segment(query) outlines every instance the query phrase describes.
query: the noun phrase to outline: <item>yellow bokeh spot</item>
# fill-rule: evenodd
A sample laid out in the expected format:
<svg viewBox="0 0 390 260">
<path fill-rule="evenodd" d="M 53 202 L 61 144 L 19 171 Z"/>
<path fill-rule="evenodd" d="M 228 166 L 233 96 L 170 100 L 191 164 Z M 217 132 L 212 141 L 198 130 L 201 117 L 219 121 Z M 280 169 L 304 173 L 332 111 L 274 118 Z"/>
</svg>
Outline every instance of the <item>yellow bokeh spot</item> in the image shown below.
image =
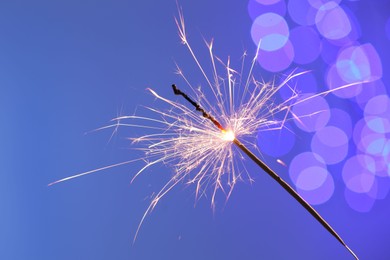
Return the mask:
<svg viewBox="0 0 390 260">
<path fill-rule="evenodd" d="M 234 141 L 235 137 L 234 132 L 230 130 L 222 130 L 222 139 L 226 141 Z"/>
</svg>

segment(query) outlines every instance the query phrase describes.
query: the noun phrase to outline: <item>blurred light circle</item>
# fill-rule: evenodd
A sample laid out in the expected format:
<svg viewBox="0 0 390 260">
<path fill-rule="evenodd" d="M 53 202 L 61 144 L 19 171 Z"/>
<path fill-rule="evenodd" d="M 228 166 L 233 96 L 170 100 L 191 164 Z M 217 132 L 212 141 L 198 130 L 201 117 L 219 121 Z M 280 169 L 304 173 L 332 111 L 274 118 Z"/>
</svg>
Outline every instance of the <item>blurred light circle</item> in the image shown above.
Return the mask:
<svg viewBox="0 0 390 260">
<path fill-rule="evenodd" d="M 340 129 L 336 127 L 332 126 L 327 126 L 317 131 L 313 137 L 311 143 L 311 148 L 314 153 L 316 153 L 322 157 L 326 164 L 334 164 L 344 160 L 347 155 L 348 151 L 348 138 L 346 134 Z"/>
<path fill-rule="evenodd" d="M 259 16 L 254 20 L 252 25 L 251 32 L 252 39 L 257 46 L 260 42 L 260 49 L 267 51 L 274 51 L 280 49 L 285 46 L 288 40 L 289 36 L 289 29 L 287 23 L 283 17 L 275 13 L 266 13 Z"/>
<path fill-rule="evenodd" d="M 356 122 L 353 131 L 353 140 L 356 146 L 359 148 L 359 144 L 361 143 L 362 138 L 365 135 L 372 133 L 372 131 L 366 132 L 368 128 L 364 119 L 365 118 L 363 118 Z M 364 151 L 364 149 L 360 150 L 363 151 Z"/>
<path fill-rule="evenodd" d="M 359 21 L 353 12 L 350 10 L 345 6 L 343 6 L 342 10 L 344 11 L 346 16 L 348 17 L 351 28 L 350 32 L 344 37 L 336 39 L 332 39 L 326 38 L 329 42 L 331 44 L 338 47 L 342 47 L 349 46 L 355 43 L 362 35 L 362 34 Z"/>
<path fill-rule="evenodd" d="M 364 119 L 358 121 L 355 127 L 353 135 L 354 139 L 357 149 L 365 155 L 370 156 L 373 160 L 369 165 L 371 169 L 375 169 L 374 173 L 376 176 L 385 177 L 389 177 L 390 172 L 389 171 L 390 161 L 389 154 L 390 146 L 389 139 L 384 136 L 386 135 L 376 133 L 369 128 L 366 123 Z"/>
<path fill-rule="evenodd" d="M 307 1 L 308 0 L 289 0 L 288 3 L 288 11 L 293 21 L 300 25 L 314 25 L 315 23 L 315 19 L 317 11 L 317 9 L 310 5 Z"/>
<path fill-rule="evenodd" d="M 313 132 L 318 130 L 322 128 L 326 125 L 329 120 L 330 116 L 329 105 L 323 97 L 317 96 L 313 96 L 316 95 L 312 93 L 302 95 L 292 107 L 292 111 L 295 124 L 302 130 L 308 132 Z"/>
<path fill-rule="evenodd" d="M 309 152 L 305 152 L 298 155 L 294 158 L 290 164 L 289 170 L 289 174 L 291 179 L 296 186 L 298 193 L 304 197 L 310 204 L 320 204 L 328 201 L 333 194 L 334 190 L 334 183 L 332 177 L 327 170 L 323 160 L 320 156 L 314 153 Z"/>
<path fill-rule="evenodd" d="M 383 155 L 386 162 L 389 167 L 390 170 L 390 137 L 387 141 L 383 150 Z"/>
<path fill-rule="evenodd" d="M 291 131 L 291 127 L 289 123 L 285 123 L 283 127 L 279 130 L 275 130 L 259 129 L 257 136 L 257 143 L 260 151 L 271 156 L 278 157 L 286 154 L 291 151 L 295 143 L 295 134 Z"/>
<path fill-rule="evenodd" d="M 364 213 L 365 212 L 369 212 L 372 208 L 375 202 L 375 199 L 368 195 L 364 193 L 357 193 L 350 190 L 346 188 L 344 194 L 346 201 L 350 207 L 356 211 Z"/>
<path fill-rule="evenodd" d="M 386 137 L 382 134 L 377 133 L 370 129 L 366 123 L 365 119 L 360 119 L 355 125 L 353 136 L 354 142 L 358 150 L 359 150 L 364 153 L 366 153 L 372 155 L 376 155 L 380 156 L 385 146 L 384 142 L 380 141 Z"/>
<path fill-rule="evenodd" d="M 255 0 L 259 3 L 265 5 L 272 5 L 281 1 L 282 0 Z M 284 2 L 283 0 L 282 2 Z"/>
<path fill-rule="evenodd" d="M 334 184 L 333 177 L 329 174 L 327 170 L 322 168 L 318 169 L 312 167 L 305 171 L 305 175 L 300 177 L 300 181 L 304 183 L 310 183 L 312 182 L 316 184 L 321 180 L 321 186 L 315 189 L 307 190 L 297 187 L 297 192 L 309 203 L 313 205 L 317 205 L 322 204 L 328 201 L 332 196 L 334 192 Z M 320 180 L 317 180 L 318 177 Z"/>
<path fill-rule="evenodd" d="M 388 160 L 387 161 L 386 156 L 382 156 L 378 155 L 380 156 L 373 156 L 373 157 L 375 161 L 376 172 L 375 173 L 376 176 L 382 178 L 388 178 L 390 175 L 390 171 L 389 173 L 390 167 Z"/>
<path fill-rule="evenodd" d="M 386 144 L 387 140 L 382 137 L 377 135 L 378 134 L 374 134 L 370 135 L 365 135 L 361 140 L 358 145 L 358 147 L 359 151 L 363 152 L 363 154 L 370 156 L 374 159 L 374 162 L 375 174 L 379 176 L 387 176 L 387 169 L 388 163 L 386 162 L 386 158 L 387 157 L 383 156 L 383 153 L 386 148 Z"/>
<path fill-rule="evenodd" d="M 350 114 L 348 113 L 344 110 L 337 108 L 331 108 L 330 111 L 331 116 L 327 124 L 327 126 L 334 126 L 340 128 L 346 135 L 348 139 L 350 139 L 352 135 L 352 122 Z"/>
<path fill-rule="evenodd" d="M 382 68 L 381 61 L 374 47 L 370 44 L 364 44 L 359 46 L 352 46 L 345 49 L 339 54 L 336 63 L 337 71 L 339 75 L 345 82 L 350 83 L 361 81 L 371 81 L 376 80 L 382 77 Z"/>
<path fill-rule="evenodd" d="M 295 184 L 299 189 L 308 191 L 317 189 L 323 185 L 328 175 L 329 174 L 325 168 L 317 166 L 313 166 L 311 167 L 305 168 L 298 176 L 297 180 Z"/>
<path fill-rule="evenodd" d="M 341 7 L 334 1 L 330 1 L 320 6 L 317 11 L 315 18 L 316 26 L 321 35 L 327 39 L 336 40 L 346 37 L 351 31 L 351 24 L 347 15 Z"/>
<path fill-rule="evenodd" d="M 331 90 L 333 90 L 332 94 L 341 98 L 351 98 L 357 96 L 362 90 L 362 84 L 358 83 L 354 84 L 355 83 L 349 83 L 342 79 L 335 64 L 332 64 L 326 74 L 326 79 L 327 87 Z"/>
<path fill-rule="evenodd" d="M 360 147 L 363 147 L 365 152 L 371 155 L 381 155 L 384 149 L 387 142 L 387 140 L 384 135 L 373 133 L 374 134 L 370 134 L 363 136 Z"/>
<path fill-rule="evenodd" d="M 375 158 L 376 168 L 377 169 L 375 174 L 380 177 L 386 177 L 386 178 L 390 177 L 390 138 L 380 140 L 379 142 L 382 142 L 377 146 L 380 148 L 374 152 L 379 152 L 372 156 Z"/>
<path fill-rule="evenodd" d="M 294 185 L 297 181 L 300 173 L 304 170 L 309 167 L 316 167 L 325 168 L 326 166 L 324 160 L 318 155 L 314 153 L 310 152 L 304 152 L 294 157 L 290 164 L 289 171 L 290 179 L 293 181 Z"/>
<path fill-rule="evenodd" d="M 386 88 L 382 80 L 378 80 L 370 82 L 364 83 L 363 82 L 361 91 L 357 96 L 356 94 L 355 100 L 357 104 L 358 104 L 360 108 L 364 109 L 364 108 L 368 101 L 372 99 L 373 97 L 381 95 L 386 94 Z"/>
<path fill-rule="evenodd" d="M 282 99 L 285 100 L 289 99 L 298 93 L 298 94 L 309 93 L 313 93 L 317 92 L 317 81 L 314 73 L 312 72 L 306 72 L 302 74 L 289 80 L 287 84 L 278 91 L 279 94 Z M 284 74 L 290 75 L 291 73 L 295 74 L 304 72 L 305 71 L 301 70 L 290 70 L 292 71 L 288 71 Z M 280 80 L 279 84 L 283 82 L 286 78 L 285 77 Z"/>
<path fill-rule="evenodd" d="M 269 2 L 267 1 L 262 1 L 250 0 L 248 4 L 248 13 L 252 20 L 255 20 L 258 16 L 262 14 L 272 12 L 270 13 L 275 13 L 281 16 L 285 16 L 286 12 L 286 6 L 285 1 L 272 1 L 276 3 L 274 3 L 268 5 L 261 2 Z"/>
<path fill-rule="evenodd" d="M 370 99 L 366 105 L 364 111 L 365 116 L 375 115 L 380 116 L 385 116 L 390 114 L 390 97 L 387 95 L 379 95 Z"/>
<path fill-rule="evenodd" d="M 285 45 L 281 48 L 275 51 L 265 51 L 260 49 L 259 51 L 258 62 L 261 66 L 263 68 L 271 72 L 277 72 L 282 71 L 288 68 L 291 64 L 293 60 L 294 56 L 294 52 L 293 47 L 290 41 L 288 40 Z"/>
<path fill-rule="evenodd" d="M 354 140 L 359 150 L 373 157 L 375 161 L 376 175 L 382 177 L 390 177 L 390 101 L 390 97 L 386 95 L 379 95 L 377 96 L 371 97 L 364 107 L 364 119 L 361 120 L 356 124 L 354 132 Z"/>
<path fill-rule="evenodd" d="M 368 146 L 367 150 L 366 155 L 370 155 L 374 159 L 375 167 L 375 175 L 378 177 L 389 177 L 389 165 L 390 167 L 388 157 L 385 152 L 388 140 L 383 140 L 386 142 L 378 144 L 376 143 L 383 141 L 380 139 L 373 139 L 372 143 Z"/>
<path fill-rule="evenodd" d="M 390 123 L 389 118 L 385 118 L 374 116 L 366 116 L 365 119 L 367 123 L 368 127 L 377 133 L 389 133 L 390 131 Z"/>
<path fill-rule="evenodd" d="M 365 193 L 369 192 L 375 180 L 375 171 L 376 171 L 374 159 L 371 156 L 360 154 L 352 157 L 347 160 L 343 167 L 342 174 L 343 180 L 347 188 L 352 191 L 358 193 Z"/>
<path fill-rule="evenodd" d="M 338 4 L 342 1 L 340 0 L 307 0 L 308 3 L 313 7 L 317 9 L 321 8 L 324 4 L 331 2 L 336 2 L 334 3 Z"/>
<path fill-rule="evenodd" d="M 364 116 L 368 127 L 373 131 L 377 133 L 386 134 L 390 133 L 390 97 L 386 95 L 380 95 L 374 97 L 368 101 L 364 109 Z"/>
<path fill-rule="evenodd" d="M 294 54 L 295 52 L 294 62 L 298 64 L 307 64 L 312 62 L 317 59 L 321 51 L 321 41 L 318 34 L 315 30 L 308 26 L 303 26 L 294 28 L 290 32 L 290 40 L 294 47 Z"/>
</svg>

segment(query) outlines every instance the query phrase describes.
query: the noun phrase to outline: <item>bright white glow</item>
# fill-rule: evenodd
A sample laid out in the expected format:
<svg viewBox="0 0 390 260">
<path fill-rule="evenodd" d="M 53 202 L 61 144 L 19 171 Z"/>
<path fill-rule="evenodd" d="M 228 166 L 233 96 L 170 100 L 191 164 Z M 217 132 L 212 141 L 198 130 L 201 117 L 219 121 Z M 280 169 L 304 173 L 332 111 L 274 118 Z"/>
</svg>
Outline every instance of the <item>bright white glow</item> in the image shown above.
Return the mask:
<svg viewBox="0 0 390 260">
<path fill-rule="evenodd" d="M 235 137 L 234 132 L 230 130 L 222 130 L 222 140 L 227 141 L 234 141 Z"/>
</svg>

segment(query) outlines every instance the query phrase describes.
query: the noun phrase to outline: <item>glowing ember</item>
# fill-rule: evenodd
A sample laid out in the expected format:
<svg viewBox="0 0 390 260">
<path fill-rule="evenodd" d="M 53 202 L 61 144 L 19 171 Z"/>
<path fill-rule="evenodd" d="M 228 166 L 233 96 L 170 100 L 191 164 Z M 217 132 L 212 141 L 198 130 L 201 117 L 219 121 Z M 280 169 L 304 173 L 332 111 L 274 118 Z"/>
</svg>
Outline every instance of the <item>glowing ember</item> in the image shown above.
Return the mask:
<svg viewBox="0 0 390 260">
<path fill-rule="evenodd" d="M 235 137 L 234 132 L 230 130 L 223 130 L 222 133 L 222 140 L 227 141 L 234 141 Z"/>
</svg>

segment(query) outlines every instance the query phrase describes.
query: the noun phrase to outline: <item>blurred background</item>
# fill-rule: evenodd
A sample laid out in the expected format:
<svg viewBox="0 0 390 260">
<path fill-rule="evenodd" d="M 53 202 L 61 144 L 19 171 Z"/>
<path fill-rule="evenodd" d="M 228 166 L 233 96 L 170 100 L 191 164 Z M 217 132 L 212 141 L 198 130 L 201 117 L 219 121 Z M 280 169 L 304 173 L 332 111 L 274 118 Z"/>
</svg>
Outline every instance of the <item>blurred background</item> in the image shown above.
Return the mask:
<svg viewBox="0 0 390 260">
<path fill-rule="evenodd" d="M 215 212 L 210 207 L 209 198 L 203 198 L 195 204 L 194 185 L 179 185 L 166 196 L 146 219 L 135 244 L 131 243 L 137 227 L 150 201 L 151 195 L 159 190 L 173 174 L 173 170 L 163 165 L 154 166 L 130 184 L 130 180 L 144 163 L 137 163 L 115 168 L 48 187 L 50 182 L 82 172 L 133 159 L 140 155 L 131 150 L 127 137 L 142 133 L 138 130 L 121 129 L 87 132 L 109 124 L 109 120 L 119 115 L 134 114 L 142 105 L 155 106 L 155 100 L 145 88 L 151 87 L 166 97 L 173 98 L 171 83 L 184 83 L 174 72 L 176 61 L 188 75 L 197 70 L 188 52 L 180 42 L 174 20 L 178 10 L 175 1 L 49 1 L 1 0 L 0 5 L 0 139 L 0 259 L 353 259 L 345 249 L 291 197 L 253 164 L 248 163 L 248 170 L 254 178 L 254 183 L 239 182 L 227 203 L 220 196 Z M 225 61 L 230 55 L 232 67 L 240 68 L 242 54 L 247 51 L 249 59 L 255 55 L 257 43 L 261 40 L 255 78 L 278 81 L 294 69 L 311 72 L 290 82 L 303 97 L 356 82 L 366 82 L 295 106 L 292 111 L 298 115 L 322 111 L 301 123 L 293 120 L 288 123 L 289 131 L 255 133 L 264 160 L 316 208 L 361 259 L 390 259 L 390 248 L 386 242 L 390 234 L 390 213 L 388 192 L 390 188 L 390 112 L 389 83 L 390 4 L 385 0 L 338 1 L 314 0 L 183 1 L 179 3 L 183 8 L 190 42 L 203 63 L 208 61 L 204 39 L 209 42 L 213 37 L 215 54 Z M 277 97 L 281 102 L 293 94 L 282 90 Z"/>
</svg>

